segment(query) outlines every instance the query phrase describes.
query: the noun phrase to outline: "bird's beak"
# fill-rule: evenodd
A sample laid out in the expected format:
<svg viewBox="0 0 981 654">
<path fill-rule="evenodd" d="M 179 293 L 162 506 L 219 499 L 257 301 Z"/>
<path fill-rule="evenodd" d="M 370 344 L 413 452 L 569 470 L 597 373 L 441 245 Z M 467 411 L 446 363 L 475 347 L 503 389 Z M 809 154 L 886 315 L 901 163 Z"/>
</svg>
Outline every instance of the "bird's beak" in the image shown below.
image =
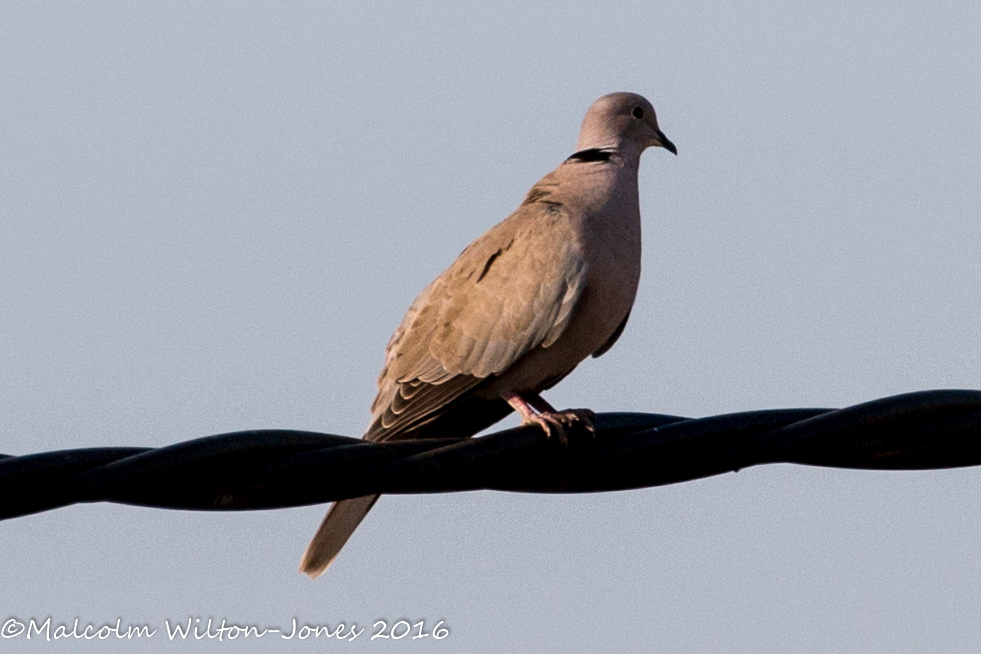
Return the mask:
<svg viewBox="0 0 981 654">
<path fill-rule="evenodd" d="M 677 155 L 677 147 L 659 130 L 658 130 L 655 137 L 652 141 L 652 145 L 661 147 L 676 155 Z"/>
</svg>

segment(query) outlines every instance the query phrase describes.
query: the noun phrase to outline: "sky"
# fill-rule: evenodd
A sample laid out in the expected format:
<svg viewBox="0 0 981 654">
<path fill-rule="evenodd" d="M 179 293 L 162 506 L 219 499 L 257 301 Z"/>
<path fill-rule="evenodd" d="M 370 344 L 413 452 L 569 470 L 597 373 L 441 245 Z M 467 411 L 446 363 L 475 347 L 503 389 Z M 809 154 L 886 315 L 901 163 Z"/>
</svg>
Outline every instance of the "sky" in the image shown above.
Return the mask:
<svg viewBox="0 0 981 654">
<path fill-rule="evenodd" d="M 206 435 L 256 428 L 301 429 L 357 436 L 364 431 L 387 340 L 413 297 L 472 240 L 515 208 L 531 185 L 572 153 L 583 112 L 602 93 L 633 90 L 648 97 L 680 155 L 648 150 L 640 169 L 644 270 L 630 324 L 610 353 L 585 363 L 545 397 L 556 406 L 700 416 L 782 407 L 838 407 L 913 390 L 981 387 L 981 3 L 705 3 L 654 3 L 230 3 L 2 3 L 0 28 L 0 452 L 16 455 L 76 447 L 159 446 Z M 981 469 L 878 473 L 771 464 L 685 484 L 626 492 L 557 497 L 493 492 L 383 497 L 325 576 L 311 582 L 296 567 L 326 507 L 235 513 L 180 512 L 105 504 L 79 505 L 0 523 L 0 621 L 19 624 L 146 625 L 158 633 L 141 641 L 0 639 L 0 649 L 79 651 L 599 652 L 977 652 L 981 644 Z M 168 641 L 168 625 L 209 621 L 290 632 L 295 624 L 367 629 L 351 642 L 254 637 Z M 446 638 L 369 639 L 378 620 L 448 627 Z"/>
</svg>

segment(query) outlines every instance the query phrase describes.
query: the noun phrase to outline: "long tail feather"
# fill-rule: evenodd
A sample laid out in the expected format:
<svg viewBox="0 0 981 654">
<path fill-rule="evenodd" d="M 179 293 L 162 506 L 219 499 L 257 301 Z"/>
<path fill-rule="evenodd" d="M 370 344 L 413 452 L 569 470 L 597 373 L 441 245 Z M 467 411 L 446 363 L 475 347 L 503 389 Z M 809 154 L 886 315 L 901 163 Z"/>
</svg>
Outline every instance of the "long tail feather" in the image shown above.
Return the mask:
<svg viewBox="0 0 981 654">
<path fill-rule="evenodd" d="M 336 502 L 328 512 L 306 550 L 300 565 L 300 571 L 308 575 L 312 578 L 316 578 L 323 574 L 339 553 L 347 541 L 378 499 L 380 495 L 370 495 Z"/>
</svg>

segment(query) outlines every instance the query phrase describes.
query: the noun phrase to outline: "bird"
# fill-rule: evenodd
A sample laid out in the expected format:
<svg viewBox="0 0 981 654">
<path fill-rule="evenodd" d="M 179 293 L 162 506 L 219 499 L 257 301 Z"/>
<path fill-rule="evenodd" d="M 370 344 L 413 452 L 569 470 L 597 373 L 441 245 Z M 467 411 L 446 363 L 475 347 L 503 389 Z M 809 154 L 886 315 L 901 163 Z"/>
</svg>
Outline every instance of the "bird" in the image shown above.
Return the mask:
<svg viewBox="0 0 981 654">
<path fill-rule="evenodd" d="M 640 94 L 620 92 L 602 96 L 586 110 L 574 153 L 532 187 L 516 211 L 467 246 L 456 260 L 418 295 L 388 343 L 369 426 L 363 438 L 370 441 L 472 436 L 517 410 L 524 424 L 538 424 L 549 437 L 567 443 L 567 435 L 580 428 L 591 432 L 593 413 L 587 409 L 556 410 L 539 394 L 563 380 L 584 358 L 605 354 L 622 334 L 636 297 L 641 269 L 641 224 L 638 185 L 640 155 L 649 147 L 661 147 L 677 155 L 677 148 L 660 130 L 653 105 Z M 300 571 L 315 579 L 325 571 L 380 496 L 372 495 L 337 501 L 328 512 L 302 558 Z"/>
</svg>

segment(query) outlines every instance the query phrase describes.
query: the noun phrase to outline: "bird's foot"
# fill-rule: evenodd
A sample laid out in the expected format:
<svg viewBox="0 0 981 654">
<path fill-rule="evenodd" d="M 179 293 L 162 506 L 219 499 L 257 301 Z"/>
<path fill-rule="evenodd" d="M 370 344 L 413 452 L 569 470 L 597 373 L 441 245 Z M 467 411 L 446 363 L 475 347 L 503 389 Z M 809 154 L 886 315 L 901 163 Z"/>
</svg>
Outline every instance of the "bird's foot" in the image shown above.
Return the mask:
<svg viewBox="0 0 981 654">
<path fill-rule="evenodd" d="M 589 434 L 590 439 L 595 433 L 594 425 L 595 413 L 588 409 L 571 409 L 563 411 L 556 410 L 537 394 L 528 394 L 527 398 L 516 392 L 505 392 L 502 397 L 521 415 L 524 425 L 536 424 L 544 430 L 549 440 L 555 439 L 564 446 L 568 446 L 570 435 Z"/>
<path fill-rule="evenodd" d="M 570 436 L 582 434 L 591 438 L 596 434 L 594 425 L 595 413 L 588 409 L 570 409 L 565 411 L 546 411 L 525 417 L 523 424 L 537 424 L 543 429 L 550 440 L 554 439 L 564 446 L 568 446 Z"/>
</svg>

